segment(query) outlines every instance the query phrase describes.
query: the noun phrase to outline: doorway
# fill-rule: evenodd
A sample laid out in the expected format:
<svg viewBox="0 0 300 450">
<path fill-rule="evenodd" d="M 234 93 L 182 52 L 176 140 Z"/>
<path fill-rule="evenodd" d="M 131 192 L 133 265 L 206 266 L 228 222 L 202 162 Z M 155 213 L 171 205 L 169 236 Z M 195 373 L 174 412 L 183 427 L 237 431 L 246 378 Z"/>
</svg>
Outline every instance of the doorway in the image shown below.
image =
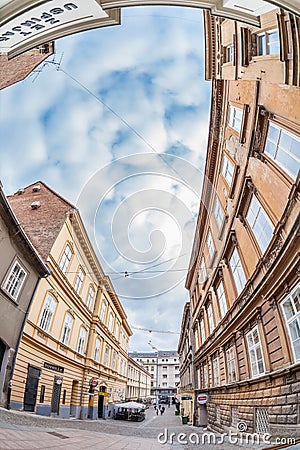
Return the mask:
<svg viewBox="0 0 300 450">
<path fill-rule="evenodd" d="M 51 407 L 51 413 L 57 415 L 59 414 L 60 399 L 62 383 L 62 378 L 57 376 L 55 376 L 54 380 L 52 396 Z"/>
<path fill-rule="evenodd" d="M 0 338 L 0 374 L 1 372 L 2 364 L 4 356 L 6 350 L 6 346 L 2 340 Z"/>
<path fill-rule="evenodd" d="M 98 396 L 98 418 L 103 418 L 103 410 L 104 400 L 104 396 L 100 394 Z"/>
<path fill-rule="evenodd" d="M 24 411 L 28 411 L 33 412 L 35 409 L 37 393 L 39 380 L 41 373 L 41 369 L 35 367 L 29 364 L 28 367 L 27 379 L 26 382 L 24 398 Z"/>
<path fill-rule="evenodd" d="M 79 383 L 77 380 L 73 380 L 72 383 L 71 395 L 70 404 L 70 416 L 72 417 L 76 417 L 76 412 L 79 405 Z"/>
</svg>

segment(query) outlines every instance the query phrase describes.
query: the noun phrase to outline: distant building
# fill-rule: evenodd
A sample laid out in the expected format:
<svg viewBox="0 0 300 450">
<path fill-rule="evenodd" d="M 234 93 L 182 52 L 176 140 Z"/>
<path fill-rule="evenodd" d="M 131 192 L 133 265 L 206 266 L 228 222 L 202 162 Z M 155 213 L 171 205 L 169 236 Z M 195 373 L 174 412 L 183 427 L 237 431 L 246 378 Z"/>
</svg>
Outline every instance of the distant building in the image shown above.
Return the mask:
<svg viewBox="0 0 300 450">
<path fill-rule="evenodd" d="M 175 395 L 177 391 L 176 386 L 180 379 L 179 376 L 179 354 L 175 351 L 160 351 L 158 352 L 135 352 L 129 353 L 130 357 L 144 366 L 146 370 L 150 373 L 151 379 L 151 395 L 156 395 L 160 397 L 171 397 Z"/>
<path fill-rule="evenodd" d="M 13 84 L 23 80 L 46 59 L 54 53 L 54 42 L 50 42 L 28 51 L 9 60 L 7 55 L 3 53 L 0 53 L 0 71 L 1 75 L 0 82 L 0 90 L 5 88 Z"/>
<path fill-rule="evenodd" d="M 39 278 L 50 275 L 48 270 L 21 226 L 11 208 L 5 196 L 0 183 L 0 253 L 1 257 L 0 266 L 0 374 L 0 406 L 7 407 L 9 400 L 12 373 L 15 362 L 16 354 L 22 334 L 25 321 L 28 315 Z"/>
<path fill-rule="evenodd" d="M 179 394 L 177 397 L 181 403 L 181 412 L 183 416 L 189 416 L 189 421 L 193 421 L 194 413 L 194 375 L 193 366 L 194 344 L 193 339 L 191 314 L 190 303 L 187 302 L 184 308 L 181 327 L 181 332 L 178 345 L 178 351 L 180 363 L 180 375 Z"/>
<path fill-rule="evenodd" d="M 127 381 L 127 367 L 129 338 L 132 333 L 127 321 L 127 317 L 108 277 L 104 274 L 87 235 L 78 210 L 72 204 L 40 181 L 20 190 L 8 199 L 15 213 L 31 240 L 51 271 L 51 275 L 40 282 L 35 292 L 31 309 L 24 330 L 15 366 L 11 399 L 11 408 L 30 411 L 43 415 L 58 415 L 62 417 L 98 418 L 106 415 L 108 403 L 119 402 L 125 398 Z"/>
<path fill-rule="evenodd" d="M 140 401 L 145 399 L 151 395 L 151 376 L 149 372 L 140 364 L 129 356 L 128 360 L 127 379 L 128 377 L 126 392 L 126 399 L 129 400 Z"/>
<path fill-rule="evenodd" d="M 299 182 L 300 152 L 299 27 L 299 17 L 276 8 L 261 17 L 262 29 L 211 16 L 205 11 L 207 79 L 212 79 L 212 97 L 210 127 L 202 198 L 186 287 L 189 291 L 194 339 L 195 399 L 205 399 L 197 402 L 195 423 L 208 426 L 220 432 L 238 428 L 239 422 L 243 422 L 248 433 L 268 433 L 278 436 L 299 436 L 300 414 L 300 286 L 299 282 L 300 218 Z M 188 328 L 188 322 L 182 322 Z"/>
</svg>

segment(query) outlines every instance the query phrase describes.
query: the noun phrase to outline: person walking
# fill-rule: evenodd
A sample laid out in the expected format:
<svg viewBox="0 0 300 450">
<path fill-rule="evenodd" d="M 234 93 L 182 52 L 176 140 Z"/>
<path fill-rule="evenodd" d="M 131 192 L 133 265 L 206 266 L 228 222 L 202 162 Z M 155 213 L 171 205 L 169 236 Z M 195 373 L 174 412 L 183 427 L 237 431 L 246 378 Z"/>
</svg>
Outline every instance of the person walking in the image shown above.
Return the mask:
<svg viewBox="0 0 300 450">
<path fill-rule="evenodd" d="M 163 406 L 162 406 L 160 411 L 161 413 L 162 416 L 165 410 L 165 407 Z"/>
<path fill-rule="evenodd" d="M 159 413 L 159 409 L 157 407 L 156 409 L 156 415 L 160 414 Z"/>
</svg>

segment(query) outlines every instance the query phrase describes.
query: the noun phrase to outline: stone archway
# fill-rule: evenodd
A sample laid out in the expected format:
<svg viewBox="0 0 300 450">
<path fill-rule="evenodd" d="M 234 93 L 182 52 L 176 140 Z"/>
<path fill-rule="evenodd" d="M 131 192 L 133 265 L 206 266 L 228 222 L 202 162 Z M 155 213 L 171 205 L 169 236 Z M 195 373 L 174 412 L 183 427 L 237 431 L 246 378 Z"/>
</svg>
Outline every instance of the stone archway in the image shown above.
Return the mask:
<svg viewBox="0 0 300 450">
<path fill-rule="evenodd" d="M 158 5 L 191 7 L 210 10 L 212 14 L 258 26 L 260 22 L 259 16 L 262 10 L 261 5 L 265 11 L 271 7 L 278 6 L 300 16 L 300 5 L 298 0 L 258 0 L 261 7 L 251 10 L 245 0 L 109 0 L 75 0 L 71 1 L 65 0 L 38 0 L 0 0 L 0 23 L 1 27 L 0 38 L 0 52 L 5 53 L 11 58 L 37 46 L 43 45 L 50 41 L 78 32 L 101 27 L 120 24 L 121 20 L 121 8 L 125 7 Z"/>
</svg>

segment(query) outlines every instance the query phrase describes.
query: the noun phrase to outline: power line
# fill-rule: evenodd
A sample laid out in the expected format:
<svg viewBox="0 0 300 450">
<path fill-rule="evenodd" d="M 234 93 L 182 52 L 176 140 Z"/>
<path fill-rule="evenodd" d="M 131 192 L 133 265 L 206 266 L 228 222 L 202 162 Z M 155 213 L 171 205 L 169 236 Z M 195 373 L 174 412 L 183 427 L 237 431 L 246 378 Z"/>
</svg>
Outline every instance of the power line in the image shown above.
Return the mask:
<svg viewBox="0 0 300 450">
<path fill-rule="evenodd" d="M 181 333 L 167 330 L 160 330 L 144 328 L 130 325 L 131 328 L 137 330 L 146 331 L 150 333 L 154 332 L 155 333 L 175 334 L 178 335 Z"/>
</svg>

